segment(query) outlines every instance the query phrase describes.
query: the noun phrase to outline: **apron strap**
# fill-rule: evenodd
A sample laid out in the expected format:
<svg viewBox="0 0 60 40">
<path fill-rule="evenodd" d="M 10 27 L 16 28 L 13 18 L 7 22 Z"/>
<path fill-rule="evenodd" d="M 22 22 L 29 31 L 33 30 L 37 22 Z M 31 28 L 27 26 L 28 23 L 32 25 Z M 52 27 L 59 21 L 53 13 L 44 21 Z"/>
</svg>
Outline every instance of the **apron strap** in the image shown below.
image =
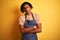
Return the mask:
<svg viewBox="0 0 60 40">
<path fill-rule="evenodd" d="M 32 12 L 31 14 L 34 21 L 34 16 Z M 25 13 L 25 20 L 27 20 L 27 17 Z"/>
</svg>

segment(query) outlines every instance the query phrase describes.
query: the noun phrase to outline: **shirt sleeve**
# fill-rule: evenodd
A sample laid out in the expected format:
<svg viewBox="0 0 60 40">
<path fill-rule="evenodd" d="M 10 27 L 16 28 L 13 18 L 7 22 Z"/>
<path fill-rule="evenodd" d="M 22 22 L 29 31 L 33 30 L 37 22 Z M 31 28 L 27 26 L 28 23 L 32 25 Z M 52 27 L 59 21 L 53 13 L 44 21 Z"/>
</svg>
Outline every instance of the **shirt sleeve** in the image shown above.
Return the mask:
<svg viewBox="0 0 60 40">
<path fill-rule="evenodd" d="M 21 15 L 19 18 L 19 25 L 23 25 L 24 23 Z"/>
<path fill-rule="evenodd" d="M 40 16 L 38 15 L 36 15 L 36 23 L 41 23 Z"/>
</svg>

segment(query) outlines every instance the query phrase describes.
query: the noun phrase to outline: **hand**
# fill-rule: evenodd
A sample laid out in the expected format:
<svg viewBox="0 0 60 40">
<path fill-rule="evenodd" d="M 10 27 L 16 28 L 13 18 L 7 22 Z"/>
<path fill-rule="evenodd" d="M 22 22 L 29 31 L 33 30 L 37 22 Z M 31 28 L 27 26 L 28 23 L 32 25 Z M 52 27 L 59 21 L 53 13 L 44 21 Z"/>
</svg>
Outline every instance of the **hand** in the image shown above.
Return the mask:
<svg viewBox="0 0 60 40">
<path fill-rule="evenodd" d="M 34 26 L 34 30 L 38 27 Z"/>
</svg>

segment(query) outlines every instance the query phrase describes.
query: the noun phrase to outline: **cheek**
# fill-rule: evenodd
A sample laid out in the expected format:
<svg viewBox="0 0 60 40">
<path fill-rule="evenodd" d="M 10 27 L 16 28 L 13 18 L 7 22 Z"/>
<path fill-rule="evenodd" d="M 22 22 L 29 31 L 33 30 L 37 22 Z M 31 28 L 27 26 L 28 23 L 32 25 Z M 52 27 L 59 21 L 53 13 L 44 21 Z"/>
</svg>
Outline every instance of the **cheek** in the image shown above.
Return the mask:
<svg viewBox="0 0 60 40">
<path fill-rule="evenodd" d="M 30 8 L 27 8 L 27 10 L 30 10 Z"/>
<path fill-rule="evenodd" d="M 30 11 L 30 8 L 26 8 L 28 9 L 25 9 L 25 11 Z"/>
</svg>

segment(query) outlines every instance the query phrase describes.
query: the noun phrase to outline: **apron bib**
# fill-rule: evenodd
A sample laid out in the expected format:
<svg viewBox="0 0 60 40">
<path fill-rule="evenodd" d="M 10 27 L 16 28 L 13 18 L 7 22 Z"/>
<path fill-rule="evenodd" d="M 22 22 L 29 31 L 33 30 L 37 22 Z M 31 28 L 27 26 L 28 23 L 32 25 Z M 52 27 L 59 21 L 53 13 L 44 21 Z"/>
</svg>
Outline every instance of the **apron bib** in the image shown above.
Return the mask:
<svg viewBox="0 0 60 40">
<path fill-rule="evenodd" d="M 22 33 L 22 40 L 37 40 L 37 34 L 35 33 Z M 27 21 L 26 16 L 25 14 L 25 19 L 24 28 L 27 28 L 36 26 L 36 23 L 33 15 L 32 13 L 33 20 L 28 20 Z"/>
</svg>

